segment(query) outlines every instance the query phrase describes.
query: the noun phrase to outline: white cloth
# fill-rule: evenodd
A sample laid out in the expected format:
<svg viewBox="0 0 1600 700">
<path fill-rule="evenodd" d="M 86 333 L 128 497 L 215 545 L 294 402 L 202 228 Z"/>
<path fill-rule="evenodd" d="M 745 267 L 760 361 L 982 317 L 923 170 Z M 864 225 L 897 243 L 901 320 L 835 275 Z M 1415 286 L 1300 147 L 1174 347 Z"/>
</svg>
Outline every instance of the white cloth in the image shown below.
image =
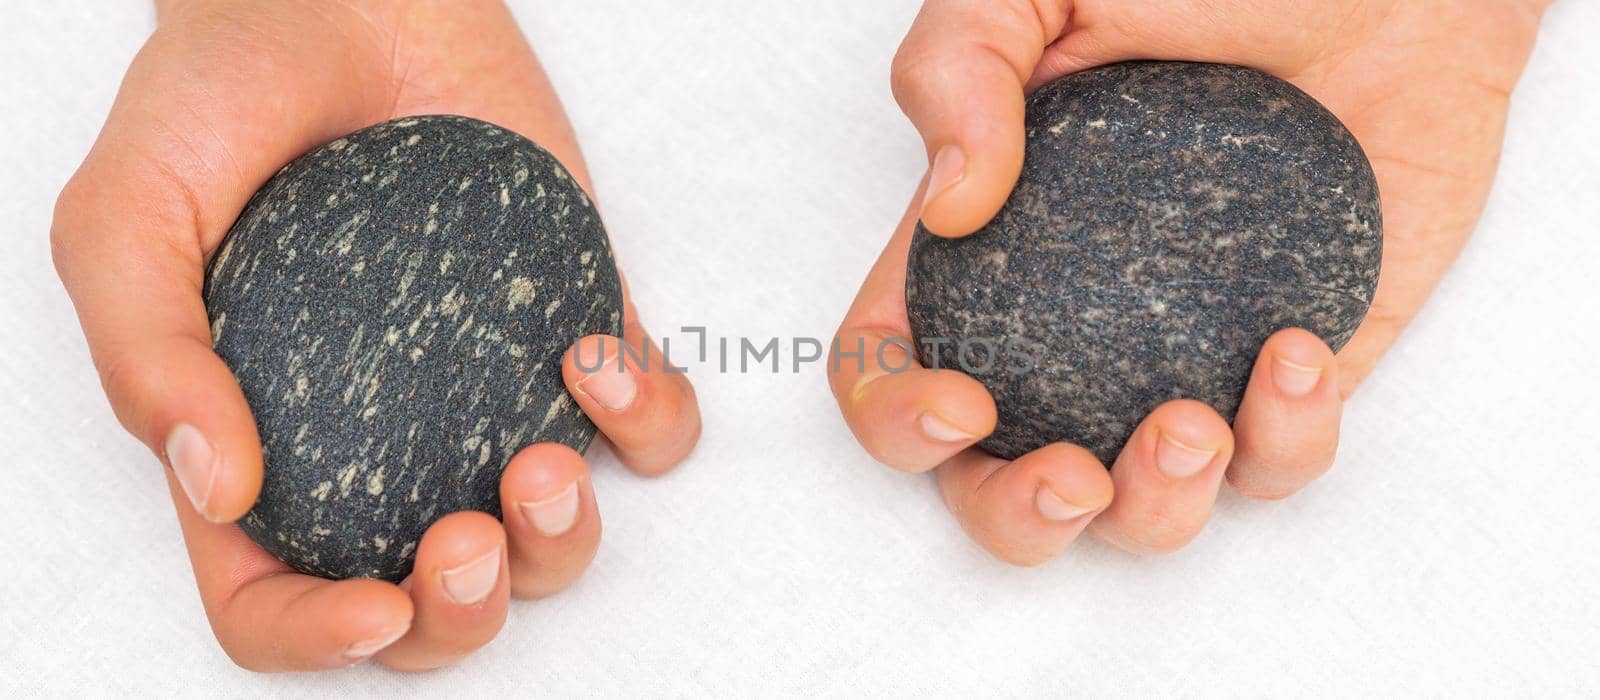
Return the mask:
<svg viewBox="0 0 1600 700">
<path fill-rule="evenodd" d="M 412 677 L 370 666 L 318 675 L 258 676 L 234 668 L 210 636 L 157 462 L 119 428 L 102 397 L 72 310 L 51 269 L 46 238 L 54 196 L 95 138 L 123 72 L 154 22 L 145 2 L 0 3 L 0 438 L 0 692 L 328 695 L 367 691 L 447 694 L 685 694 L 764 688 L 833 694 L 1016 691 L 1252 694 L 1477 688 L 1598 692 L 1600 419 L 1594 392 L 1600 212 L 1600 2 L 1557 2 L 1516 101 L 1500 179 L 1478 233 L 1427 308 L 1347 410 L 1340 460 L 1330 475 L 1292 501 L 1258 504 L 1227 493 L 1198 541 L 1174 556 L 1139 559 L 1087 540 L 1048 566 L 1018 571 L 972 546 L 938 502 L 931 479 L 880 468 L 854 444 L 815 364 L 801 374 L 720 374 L 690 361 L 707 425 L 699 451 L 674 475 L 650 482 L 627 474 L 603 448 L 591 453 L 606 532 L 595 564 L 574 588 L 548 601 L 515 603 L 503 633 L 488 647 L 448 670 Z M 648 326 L 662 336 L 703 324 L 712 336 L 829 337 L 926 167 L 921 145 L 888 94 L 888 62 L 916 10 L 916 0 L 674 0 L 546 0 L 515 3 L 580 133 L 613 238 Z"/>
</svg>

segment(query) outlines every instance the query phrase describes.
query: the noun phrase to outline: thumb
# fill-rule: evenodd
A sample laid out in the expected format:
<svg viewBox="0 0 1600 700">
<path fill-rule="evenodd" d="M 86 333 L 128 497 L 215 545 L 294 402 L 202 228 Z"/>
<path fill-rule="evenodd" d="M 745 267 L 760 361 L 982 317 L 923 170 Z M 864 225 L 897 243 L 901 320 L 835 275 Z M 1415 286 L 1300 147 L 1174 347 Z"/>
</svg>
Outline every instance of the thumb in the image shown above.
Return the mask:
<svg viewBox="0 0 1600 700">
<path fill-rule="evenodd" d="M 192 241 L 184 245 L 155 231 L 184 229 L 177 207 L 159 205 L 135 172 L 112 168 L 93 155 L 59 197 L 51 236 L 57 269 L 76 307 L 106 394 L 123 425 L 170 467 L 195 511 L 214 523 L 236 520 L 254 504 L 262 479 L 260 447 L 255 425 L 243 395 L 227 366 L 211 350 L 210 328 L 201 296 L 203 254 Z"/>
<path fill-rule="evenodd" d="M 339 49 L 337 28 L 326 28 L 322 14 L 307 19 L 304 27 L 281 27 L 282 17 L 259 18 L 274 8 L 264 4 L 253 12 L 263 30 L 259 61 L 216 62 L 217 47 L 235 36 L 206 24 L 160 26 L 130 68 L 100 138 L 58 199 L 50 238 L 57 269 L 76 308 L 106 394 L 121 423 L 171 468 L 194 510 L 212 522 L 230 522 L 244 515 L 255 502 L 263 481 L 260 438 L 244 394 L 223 360 L 212 351 L 212 332 L 202 295 L 205 263 L 255 189 L 284 162 L 330 137 L 374 121 L 388 105 L 355 86 L 371 80 L 362 66 L 336 59 L 356 52 Z M 328 108 L 326 95 L 352 95 Z M 333 45 L 333 60 L 313 49 Z M 272 36 L 294 39 L 271 45 Z"/>
<path fill-rule="evenodd" d="M 1024 149 L 1025 88 L 1046 48 L 1066 30 L 1073 0 L 1019 0 L 1007 3 L 990 0 L 927 0 L 895 57 L 891 78 L 895 97 L 926 143 L 931 165 L 921 216 L 924 226 L 935 234 L 952 237 L 968 235 L 986 224 L 1005 203 L 1021 171 Z"/>
</svg>

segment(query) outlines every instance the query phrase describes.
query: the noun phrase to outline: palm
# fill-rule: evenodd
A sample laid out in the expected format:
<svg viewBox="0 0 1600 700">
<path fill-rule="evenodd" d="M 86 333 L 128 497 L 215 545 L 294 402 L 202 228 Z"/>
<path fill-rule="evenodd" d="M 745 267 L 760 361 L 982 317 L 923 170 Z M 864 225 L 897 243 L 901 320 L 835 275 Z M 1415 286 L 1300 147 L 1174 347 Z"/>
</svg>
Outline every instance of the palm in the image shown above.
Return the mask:
<svg viewBox="0 0 1600 700">
<path fill-rule="evenodd" d="M 1242 63 L 1286 78 L 1326 104 L 1357 136 L 1372 161 L 1382 192 L 1385 229 L 1384 267 L 1369 317 L 1339 356 L 1343 393 L 1348 394 L 1365 377 L 1423 304 L 1470 234 L 1491 184 L 1499 152 L 1508 98 L 1537 31 L 1537 13 L 1526 3 L 1474 3 L 1468 9 L 1451 0 L 1343 0 L 1323 3 L 1201 2 L 1107 2 L 1079 0 L 1068 32 L 1045 52 L 1034 83 L 1129 52 L 1160 58 Z"/>
<path fill-rule="evenodd" d="M 361 31 L 338 33 L 339 41 L 313 41 L 291 34 L 274 37 L 243 76 L 252 80 L 249 91 L 239 94 L 241 105 L 210 105 L 204 114 L 226 122 L 211 125 L 216 134 L 229 126 L 246 133 L 246 140 L 280 146 L 285 115 L 246 107 L 264 94 L 281 95 L 289 105 L 310 107 L 293 115 L 299 122 L 368 124 L 408 115 L 436 113 L 471 114 L 525 134 L 536 134 L 593 194 L 576 141 L 542 71 L 516 26 L 505 22 L 496 5 L 479 3 L 448 8 L 454 21 L 442 25 L 430 7 L 401 5 L 376 9 L 335 2 L 324 9 L 337 26 L 358 26 Z M 226 229 L 208 229 L 202 241 L 208 255 L 219 243 Z M 328 67 L 312 78 L 296 67 L 309 61 Z M 212 91 L 225 102 L 232 92 L 220 86 Z M 297 10 L 286 6 L 271 9 L 289 16 Z M 201 142 L 196 150 L 221 145 Z M 211 156 L 232 160 L 231 153 Z M 328 132 L 323 141 L 339 135 Z"/>
<path fill-rule="evenodd" d="M 1409 16 L 1373 32 L 1341 54 L 1315 64 L 1293 80 L 1330 106 L 1359 138 L 1372 161 L 1383 198 L 1386 237 L 1384 267 L 1369 317 L 1339 357 L 1344 391 L 1347 395 L 1368 373 L 1429 296 L 1470 235 L 1491 185 L 1499 155 L 1508 99 L 1535 29 L 1531 23 L 1506 22 L 1507 18 L 1477 17 L 1469 26 L 1439 27 L 1437 19 L 1417 15 L 1428 10 L 1407 6 L 1399 10 Z M 1514 35 L 1520 30 L 1527 36 L 1519 42 Z"/>
</svg>

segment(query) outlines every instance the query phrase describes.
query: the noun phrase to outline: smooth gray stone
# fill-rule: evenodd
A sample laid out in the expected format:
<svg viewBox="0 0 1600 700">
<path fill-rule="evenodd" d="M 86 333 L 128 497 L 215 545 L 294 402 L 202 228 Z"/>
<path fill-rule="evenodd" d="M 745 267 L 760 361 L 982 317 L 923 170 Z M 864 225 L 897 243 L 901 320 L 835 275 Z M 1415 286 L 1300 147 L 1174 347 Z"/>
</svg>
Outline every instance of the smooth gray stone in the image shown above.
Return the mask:
<svg viewBox="0 0 1600 700">
<path fill-rule="evenodd" d="M 1059 440 L 1084 445 L 1109 466 L 1141 420 L 1162 402 L 1187 397 L 1208 403 L 1232 421 L 1260 346 L 1275 331 L 1296 326 L 1315 332 L 1337 350 L 1349 339 L 1367 312 L 1378 278 L 1383 245 L 1378 190 L 1370 164 L 1356 140 L 1330 111 L 1290 84 L 1254 70 L 1224 65 L 1133 61 L 1080 72 L 1042 87 L 1028 99 L 1026 156 L 1020 182 L 999 215 L 979 233 L 963 239 L 938 239 L 919 226 L 910 250 L 906 300 L 919 359 L 925 364 L 966 370 L 988 387 L 998 405 L 998 428 L 979 446 L 1008 459 Z M 984 372 L 990 346 L 999 346 L 999 360 Z"/>
<path fill-rule="evenodd" d="M 452 115 L 393 120 L 340 138 L 297 159 L 264 184 L 238 219 L 211 265 L 204 291 L 216 350 L 237 376 L 259 427 L 266 461 L 260 500 L 239 524 L 264 549 L 303 572 L 331 578 L 367 577 L 397 581 L 410 572 L 418 541 L 429 524 L 453 511 L 476 510 L 499 516 L 498 480 L 509 458 L 529 443 L 556 442 L 584 451 L 596 431 L 562 385 L 561 360 L 570 344 L 587 334 L 621 334 L 621 288 L 605 231 L 589 199 L 555 157 L 522 136 L 483 122 Z"/>
</svg>

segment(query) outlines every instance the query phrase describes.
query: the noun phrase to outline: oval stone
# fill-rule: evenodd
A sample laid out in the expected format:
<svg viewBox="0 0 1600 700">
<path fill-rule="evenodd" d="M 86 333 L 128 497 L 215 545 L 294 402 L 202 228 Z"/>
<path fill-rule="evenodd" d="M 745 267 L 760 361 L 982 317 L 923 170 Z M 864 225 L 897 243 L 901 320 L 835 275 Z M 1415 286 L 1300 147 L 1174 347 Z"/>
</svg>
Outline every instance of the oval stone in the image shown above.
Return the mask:
<svg viewBox="0 0 1600 700">
<path fill-rule="evenodd" d="M 910 248 L 906 300 L 917 353 L 923 364 L 966 371 L 987 386 L 998 406 L 998 426 L 980 447 L 1008 459 L 1060 440 L 1080 444 L 1110 465 L 1141 420 L 1161 403 L 1178 398 L 1200 399 L 1232 421 L 1261 345 L 1273 332 L 1292 327 L 1308 328 L 1338 350 L 1366 315 L 1378 278 L 1382 247 L 1378 190 L 1370 164 L 1355 138 L 1326 108 L 1287 82 L 1257 71 L 1233 66 L 1171 62 L 1130 62 L 1084 71 L 1042 86 L 1027 101 L 1025 159 L 1020 181 L 997 217 L 977 234 L 961 239 L 938 238 L 919 226 Z"/>
<path fill-rule="evenodd" d="M 337 139 L 293 161 L 260 188 L 230 231 L 209 269 L 204 291 L 216 351 L 236 374 L 259 428 L 265 464 L 261 497 L 239 525 L 268 552 L 305 573 L 332 578 L 367 577 L 397 581 L 410 572 L 417 543 L 429 524 L 452 512 L 471 509 L 500 516 L 498 485 L 504 466 L 522 446 L 551 441 L 584 451 L 596 430 L 564 388 L 560 366 L 566 349 L 583 335 L 621 333 L 621 286 L 601 220 L 586 194 L 554 156 L 518 134 L 484 122 L 450 115 L 393 120 Z"/>
</svg>

